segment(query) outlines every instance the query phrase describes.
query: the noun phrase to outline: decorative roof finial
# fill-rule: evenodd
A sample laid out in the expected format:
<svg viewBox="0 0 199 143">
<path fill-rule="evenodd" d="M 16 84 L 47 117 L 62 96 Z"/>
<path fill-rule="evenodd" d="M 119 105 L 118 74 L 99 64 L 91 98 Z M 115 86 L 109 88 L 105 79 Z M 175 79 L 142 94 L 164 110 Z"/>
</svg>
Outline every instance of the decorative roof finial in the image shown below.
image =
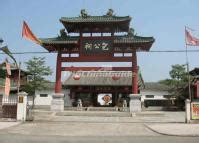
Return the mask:
<svg viewBox="0 0 199 143">
<path fill-rule="evenodd" d="M 133 37 L 135 34 L 135 30 L 133 28 L 129 28 L 128 35 L 129 37 Z"/>
<path fill-rule="evenodd" d="M 67 32 L 66 34 L 65 29 L 60 29 L 60 36 L 62 37 L 66 37 L 67 36 Z"/>
<path fill-rule="evenodd" d="M 109 9 L 107 13 L 106 12 L 106 16 L 113 16 L 114 11 L 112 10 L 114 9 Z"/>
<path fill-rule="evenodd" d="M 85 9 L 82 9 L 81 12 L 81 17 L 85 18 L 88 17 L 88 14 Z"/>
<path fill-rule="evenodd" d="M 3 39 L 1 37 L 0 39 L 0 43 L 3 43 Z"/>
</svg>

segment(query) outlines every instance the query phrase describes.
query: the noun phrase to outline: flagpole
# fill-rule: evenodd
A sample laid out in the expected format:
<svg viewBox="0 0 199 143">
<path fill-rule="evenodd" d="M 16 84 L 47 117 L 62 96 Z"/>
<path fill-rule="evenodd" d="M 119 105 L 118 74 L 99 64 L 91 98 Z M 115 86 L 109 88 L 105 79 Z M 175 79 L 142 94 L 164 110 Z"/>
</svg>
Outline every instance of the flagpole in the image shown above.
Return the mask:
<svg viewBox="0 0 199 143">
<path fill-rule="evenodd" d="M 189 94 L 188 92 L 189 96 L 189 100 L 191 101 L 192 100 L 191 93 L 191 85 L 190 80 L 189 67 L 188 54 L 187 50 L 188 46 L 186 40 L 186 35 L 185 37 L 185 41 L 186 55 L 186 64 L 187 68 L 188 80 L 188 90 Z M 185 33 L 187 29 L 186 30 L 186 25 L 185 28 Z"/>
</svg>

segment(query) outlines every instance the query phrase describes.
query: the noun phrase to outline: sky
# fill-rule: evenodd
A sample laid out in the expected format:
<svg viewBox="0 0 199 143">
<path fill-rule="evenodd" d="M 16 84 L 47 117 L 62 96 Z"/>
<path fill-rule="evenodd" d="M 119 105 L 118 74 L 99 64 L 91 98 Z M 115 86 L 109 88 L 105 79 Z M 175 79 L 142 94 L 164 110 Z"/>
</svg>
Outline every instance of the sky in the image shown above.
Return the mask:
<svg viewBox="0 0 199 143">
<path fill-rule="evenodd" d="M 191 32 L 195 35 L 199 37 L 199 12 L 198 8 L 199 2 L 198 0 L 16 0 L 0 0 L 0 36 L 4 41 L 4 45 L 8 45 L 11 52 L 47 52 L 44 48 L 30 41 L 23 39 L 21 35 L 23 19 L 25 20 L 35 35 L 40 38 L 46 38 L 55 37 L 59 34 L 59 30 L 63 28 L 63 25 L 58 21 L 62 17 L 75 17 L 80 15 L 80 9 L 86 9 L 89 15 L 104 15 L 110 7 L 112 8 L 116 16 L 131 16 L 132 20 L 130 26 L 134 28 L 137 35 L 146 37 L 153 36 L 156 40 L 151 49 L 153 51 L 176 50 L 185 50 L 185 38 L 184 34 L 185 26 L 190 27 L 195 30 Z M 149 53 L 143 52 L 138 54 L 138 64 L 140 67 L 144 81 L 158 81 L 169 77 L 169 72 L 171 69 L 171 65 L 178 64 L 186 64 L 186 53 Z M 46 64 L 52 68 L 53 72 L 52 76 L 47 78 L 54 81 L 55 77 L 56 58 L 56 54 L 36 54 L 14 55 L 18 62 L 22 62 L 22 67 L 25 68 L 24 62 L 30 60 L 33 56 L 46 57 Z M 100 64 L 93 63 L 89 64 L 87 63 L 83 63 L 84 65 L 77 63 L 65 63 L 66 66 L 79 66 L 77 65 L 86 66 L 91 66 L 95 65 L 100 66 L 104 65 L 107 66 L 130 66 L 130 63 L 98 63 Z M 199 52 L 188 52 L 188 59 L 190 68 L 199 67 L 198 56 L 199 58 Z M 0 53 L 0 61 L 4 61 L 6 56 Z M 191 50 L 199 50 L 199 47 L 187 47 Z M 64 81 L 64 75 L 62 79 Z"/>
</svg>

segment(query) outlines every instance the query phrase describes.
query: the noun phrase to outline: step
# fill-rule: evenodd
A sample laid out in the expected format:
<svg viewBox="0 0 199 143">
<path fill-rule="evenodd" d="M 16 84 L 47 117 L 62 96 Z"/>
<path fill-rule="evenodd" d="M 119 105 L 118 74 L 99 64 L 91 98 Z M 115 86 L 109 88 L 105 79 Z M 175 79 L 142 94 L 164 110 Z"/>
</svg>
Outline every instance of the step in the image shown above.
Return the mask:
<svg viewBox="0 0 199 143">
<path fill-rule="evenodd" d="M 115 112 L 111 111 L 106 112 L 108 111 L 65 111 L 63 112 L 59 112 L 55 114 L 58 116 L 86 116 L 101 117 L 129 117 L 132 115 L 128 112 L 123 112 L 113 111 Z"/>
<path fill-rule="evenodd" d="M 96 116 L 103 117 L 130 117 L 134 116 L 141 117 L 146 116 L 144 117 L 157 116 L 164 116 L 165 113 L 162 111 L 144 111 L 136 113 L 131 113 L 127 111 L 128 112 L 116 111 L 104 111 L 100 110 L 96 111 L 84 110 L 66 110 L 62 112 L 55 112 L 48 110 L 33 110 L 33 114 L 36 116 L 40 116 L 47 117 L 52 115 L 61 116 L 91 116 L 98 117 Z"/>
</svg>

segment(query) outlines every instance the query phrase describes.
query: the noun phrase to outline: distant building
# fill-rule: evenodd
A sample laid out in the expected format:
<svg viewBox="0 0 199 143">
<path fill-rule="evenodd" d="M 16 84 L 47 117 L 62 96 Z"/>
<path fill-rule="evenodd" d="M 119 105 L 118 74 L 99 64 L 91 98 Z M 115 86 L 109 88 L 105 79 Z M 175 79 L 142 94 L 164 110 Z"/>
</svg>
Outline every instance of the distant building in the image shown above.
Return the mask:
<svg viewBox="0 0 199 143">
<path fill-rule="evenodd" d="M 77 102 L 78 99 L 82 99 L 83 105 L 84 106 L 102 106 L 98 103 L 102 102 L 104 96 L 109 95 L 111 100 L 107 106 L 118 106 L 122 106 L 122 100 L 129 100 L 128 96 L 131 92 L 131 87 L 132 79 L 128 76 L 133 76 L 129 72 L 125 71 L 121 72 L 115 71 L 80 71 L 82 72 L 71 73 L 69 77 L 63 82 L 62 89 L 62 93 L 64 93 L 64 98 L 65 106 L 76 106 Z M 35 105 L 38 106 L 44 106 L 49 105 L 51 104 L 52 96 L 54 92 L 53 88 L 54 88 L 55 83 L 50 83 L 47 87 L 49 88 L 42 90 L 36 90 Z M 143 81 L 140 73 L 138 83 L 140 87 L 143 86 Z M 123 77 L 120 74 L 122 73 L 127 75 Z"/>
<path fill-rule="evenodd" d="M 18 84 L 19 76 L 19 69 L 13 64 L 11 64 L 11 77 L 10 75 L 11 82 L 11 86 L 10 95 L 16 95 L 17 93 Z M 0 96 L 3 96 L 4 95 L 5 87 L 5 79 L 6 73 L 5 62 L 4 62 L 0 64 Z M 27 81 L 27 79 L 28 73 L 26 71 L 22 70 L 20 70 L 20 91 L 24 84 L 25 85 Z"/>
<path fill-rule="evenodd" d="M 65 106 L 76 106 L 77 100 L 81 99 L 83 103 L 83 106 L 106 106 L 111 107 L 118 106 L 122 106 L 122 101 L 126 100 L 128 104 L 129 100 L 129 95 L 131 91 L 131 85 L 132 81 L 129 77 L 127 71 L 123 72 L 127 74 L 126 78 L 118 75 L 122 72 L 115 71 L 110 71 L 106 72 L 102 71 L 80 71 L 82 72 L 77 72 L 70 75 L 63 83 L 62 88 L 62 92 L 65 96 L 64 95 Z M 141 95 L 142 104 L 148 107 L 151 106 L 164 106 L 172 104 L 175 99 L 171 98 L 168 91 L 169 90 L 168 86 L 154 82 L 148 82 L 144 83 L 142 79 L 140 74 L 138 83 L 140 88 L 139 87 L 139 92 Z M 48 83 L 47 89 L 41 90 L 36 90 L 35 105 L 38 107 L 42 107 L 46 106 L 46 107 L 50 105 L 52 100 L 52 96 L 54 92 L 54 87 L 55 83 Z M 103 103 L 103 96 L 110 96 L 111 100 L 109 105 L 104 105 L 99 103 Z M 117 75 L 119 79 L 113 79 L 113 75 Z"/>
<path fill-rule="evenodd" d="M 172 98 L 172 97 L 169 92 L 169 87 L 163 84 L 162 84 L 155 82 L 146 82 L 144 88 L 140 90 L 140 94 L 142 95 L 141 99 L 144 107 L 155 106 L 164 106 L 173 105 L 175 100 L 175 98 Z"/>
</svg>

